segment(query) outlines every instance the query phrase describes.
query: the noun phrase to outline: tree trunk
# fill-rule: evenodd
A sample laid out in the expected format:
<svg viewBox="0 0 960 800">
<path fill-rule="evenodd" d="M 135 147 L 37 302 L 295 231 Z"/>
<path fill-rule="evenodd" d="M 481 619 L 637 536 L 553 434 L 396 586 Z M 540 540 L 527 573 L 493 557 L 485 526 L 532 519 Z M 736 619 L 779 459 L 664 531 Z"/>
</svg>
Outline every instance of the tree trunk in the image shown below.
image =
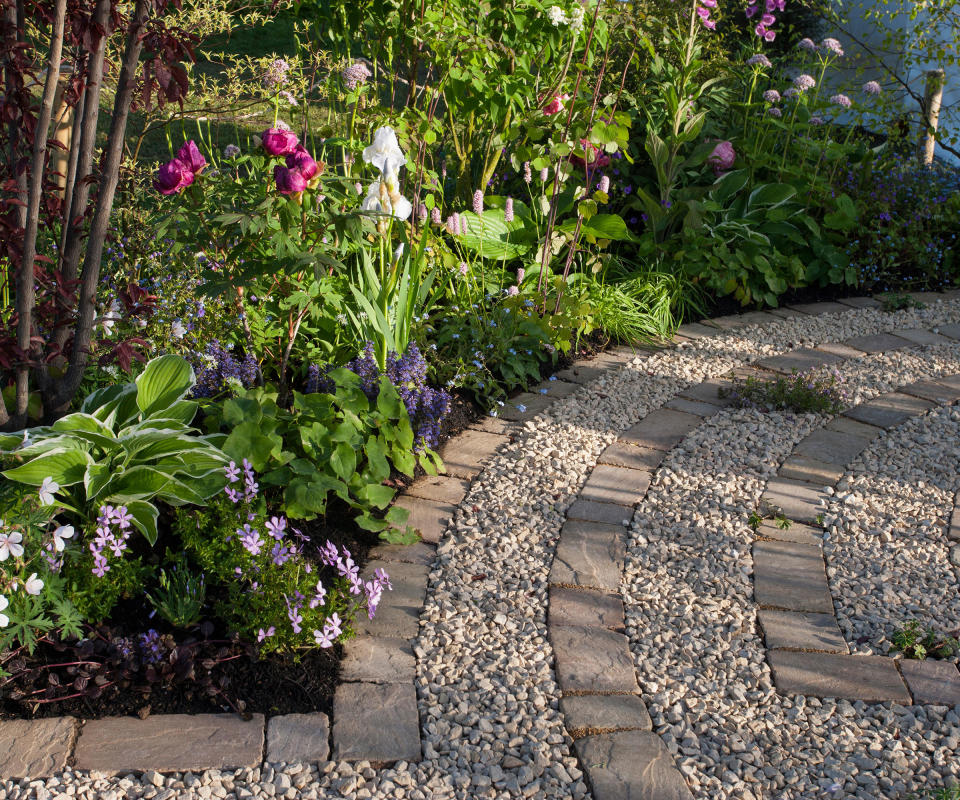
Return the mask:
<svg viewBox="0 0 960 800">
<path fill-rule="evenodd" d="M 123 154 L 125 132 L 135 88 L 136 73 L 142 48 L 141 32 L 148 18 L 152 4 L 146 0 L 137 0 L 128 31 L 108 137 L 102 163 L 96 208 L 91 222 L 82 269 L 78 309 L 79 318 L 76 324 L 68 368 L 63 378 L 55 382 L 53 391 L 45 398 L 45 412 L 48 417 L 62 414 L 69 405 L 80 385 L 89 356 L 95 313 L 95 301 L 103 250 L 119 176 L 119 171 Z"/>
<path fill-rule="evenodd" d="M 40 198 L 43 191 L 45 159 L 55 93 L 58 86 L 63 43 L 66 6 L 66 0 L 58 0 L 55 5 L 47 72 L 34 138 L 28 193 L 22 259 L 17 280 L 16 310 L 18 315 L 17 334 L 18 346 L 22 352 L 24 360 L 16 369 L 16 396 L 13 417 L 15 425 L 22 425 L 26 423 L 30 387 L 29 383 L 30 367 L 27 362 L 32 346 L 33 311 L 36 297 L 34 264 L 38 231 Z"/>
</svg>

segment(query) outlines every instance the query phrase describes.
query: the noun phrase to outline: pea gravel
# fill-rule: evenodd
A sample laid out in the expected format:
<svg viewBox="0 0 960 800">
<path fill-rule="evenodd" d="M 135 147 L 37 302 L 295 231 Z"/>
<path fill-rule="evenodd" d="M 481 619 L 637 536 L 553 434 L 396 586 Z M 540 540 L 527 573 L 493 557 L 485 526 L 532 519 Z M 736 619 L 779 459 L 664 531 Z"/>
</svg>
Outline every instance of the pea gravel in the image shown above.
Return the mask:
<svg viewBox="0 0 960 800">
<path fill-rule="evenodd" d="M 864 310 L 819 317 L 799 317 L 692 342 L 636 361 L 558 403 L 524 428 L 517 440 L 503 449 L 472 486 L 437 554 L 415 647 L 425 760 L 384 769 L 338 762 L 197 774 L 103 776 L 68 771 L 47 781 L 0 783 L 0 800 L 79 798 L 336 798 L 566 798 L 590 797 L 558 710 L 559 699 L 546 632 L 547 575 L 563 517 L 602 451 L 623 430 L 688 386 L 757 359 L 790 349 L 898 328 L 928 328 L 960 321 L 960 303 L 951 301 L 893 314 Z M 657 730 L 673 750 L 697 797 L 811 797 L 836 779 L 851 796 L 886 797 L 926 776 L 952 773 L 960 727 L 954 711 L 798 700 L 773 697 L 755 626 L 750 593 L 750 561 L 742 522 L 777 463 L 800 436 L 823 421 L 808 415 L 788 420 L 735 410 L 708 422 L 667 459 L 631 528 L 631 558 L 624 580 L 628 619 L 639 674 Z M 891 740 L 890 727 L 899 726 L 901 739 Z"/>
</svg>

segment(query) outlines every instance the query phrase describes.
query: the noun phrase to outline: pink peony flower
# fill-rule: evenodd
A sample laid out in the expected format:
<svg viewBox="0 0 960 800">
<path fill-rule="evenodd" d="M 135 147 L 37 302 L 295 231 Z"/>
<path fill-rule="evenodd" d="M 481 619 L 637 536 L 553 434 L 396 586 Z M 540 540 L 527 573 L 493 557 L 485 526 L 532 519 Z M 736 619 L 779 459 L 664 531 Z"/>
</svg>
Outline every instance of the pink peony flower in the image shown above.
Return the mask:
<svg viewBox="0 0 960 800">
<path fill-rule="evenodd" d="M 289 169 L 297 168 L 308 182 L 321 172 L 321 167 L 301 144 L 297 144 L 293 152 L 286 156 L 286 164 Z"/>
<path fill-rule="evenodd" d="M 711 153 L 707 160 L 709 164 L 713 167 L 715 174 L 719 176 L 733 167 L 736 159 L 736 154 L 730 141 L 721 141 L 716 146 Z"/>
<path fill-rule="evenodd" d="M 175 158 L 160 167 L 153 181 L 154 188 L 162 194 L 170 195 L 181 191 L 192 183 L 194 179 L 194 174 L 185 163 Z"/>
<path fill-rule="evenodd" d="M 274 175 L 278 190 L 280 194 L 287 195 L 300 193 L 307 189 L 307 180 L 298 167 L 290 168 L 277 164 L 274 169 Z"/>
<path fill-rule="evenodd" d="M 294 153 L 299 143 L 298 137 L 292 131 L 279 128 L 271 128 L 264 132 L 261 136 L 263 146 L 267 153 L 272 156 L 286 156 Z"/>
<path fill-rule="evenodd" d="M 570 94 L 563 94 L 561 95 L 555 95 L 549 104 L 544 109 L 544 114 L 548 116 L 554 115 L 564 110 L 566 106 L 565 103 L 570 100 Z"/>
<path fill-rule="evenodd" d="M 176 155 L 176 159 L 183 163 L 195 175 L 200 173 L 207 164 L 206 160 L 202 155 L 194 141 L 190 140 L 183 144 Z"/>
</svg>

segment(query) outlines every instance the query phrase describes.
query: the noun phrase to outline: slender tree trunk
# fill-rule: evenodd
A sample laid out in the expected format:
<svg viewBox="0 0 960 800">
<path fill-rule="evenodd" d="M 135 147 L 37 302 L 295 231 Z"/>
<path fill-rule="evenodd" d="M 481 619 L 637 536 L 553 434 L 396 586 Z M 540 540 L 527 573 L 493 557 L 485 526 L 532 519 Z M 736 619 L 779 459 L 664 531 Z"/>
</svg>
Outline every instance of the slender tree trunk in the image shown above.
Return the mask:
<svg viewBox="0 0 960 800">
<path fill-rule="evenodd" d="M 64 202 L 62 210 L 62 224 L 59 254 L 59 268 L 62 270 L 72 207 L 72 197 L 77 175 L 79 156 L 79 147 L 83 126 L 84 104 L 87 93 L 85 89 L 80 95 L 74 113 L 73 126 L 70 139 L 70 145 L 64 189 Z M 85 68 L 80 58 L 75 66 L 78 73 L 82 73 Z"/>
<path fill-rule="evenodd" d="M 87 80 L 84 95 L 82 127 L 78 152 L 79 157 L 72 194 L 69 202 L 70 216 L 64 218 L 64 224 L 67 232 L 61 267 L 65 280 L 73 280 L 77 277 L 81 250 L 82 220 L 75 226 L 73 220 L 80 217 L 86 208 L 89 197 L 97 130 L 105 53 L 108 36 L 105 30 L 109 20 L 110 0 L 98 0 L 94 13 L 94 23 L 104 30 L 95 50 L 90 55 Z M 67 329 L 63 329 L 62 333 L 58 331 L 58 344 L 62 347 L 66 339 Z"/>
<path fill-rule="evenodd" d="M 16 396 L 13 417 L 16 424 L 21 425 L 26 423 L 29 394 L 30 367 L 27 363 L 32 347 L 33 310 L 35 303 L 35 278 L 34 265 L 38 232 L 40 199 L 43 191 L 45 158 L 55 95 L 59 79 L 64 33 L 66 0 L 58 0 L 55 5 L 47 72 L 34 138 L 28 193 L 22 259 L 18 276 L 16 306 L 18 316 L 17 333 L 18 347 L 22 352 L 24 361 L 16 368 Z"/>
<path fill-rule="evenodd" d="M 80 385 L 89 356 L 95 313 L 95 302 L 103 249 L 119 177 L 119 171 L 123 154 L 125 132 L 135 88 L 136 73 L 143 45 L 141 35 L 152 5 L 148 0 L 137 0 L 128 31 L 105 152 L 103 157 L 96 209 L 91 222 L 82 269 L 78 309 L 79 318 L 76 324 L 68 368 L 64 377 L 56 382 L 54 390 L 45 398 L 45 413 L 49 416 L 59 415 L 67 408 Z"/>
</svg>

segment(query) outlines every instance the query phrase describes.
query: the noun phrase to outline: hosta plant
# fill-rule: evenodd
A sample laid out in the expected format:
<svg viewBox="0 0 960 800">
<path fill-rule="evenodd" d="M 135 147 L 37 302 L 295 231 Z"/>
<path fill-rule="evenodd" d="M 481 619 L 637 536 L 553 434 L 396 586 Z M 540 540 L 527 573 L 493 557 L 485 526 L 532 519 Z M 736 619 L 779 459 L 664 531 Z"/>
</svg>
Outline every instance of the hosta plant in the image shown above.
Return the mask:
<svg viewBox="0 0 960 800">
<path fill-rule="evenodd" d="M 28 429 L 24 434 L 0 436 L 0 454 L 8 468 L 1 474 L 9 480 L 42 488 L 60 507 L 89 520 L 94 509 L 104 505 L 125 506 L 133 522 L 152 544 L 156 543 L 158 510 L 154 501 L 161 500 L 175 506 L 187 504 L 202 505 L 224 486 L 223 468 L 229 460 L 218 445 L 225 438 L 220 435 L 202 436 L 191 424 L 197 412 L 198 402 L 186 399 L 196 381 L 192 367 L 179 356 L 167 355 L 151 360 L 135 382 L 104 387 L 86 397 L 79 411 L 63 417 L 52 425 Z"/>
</svg>

